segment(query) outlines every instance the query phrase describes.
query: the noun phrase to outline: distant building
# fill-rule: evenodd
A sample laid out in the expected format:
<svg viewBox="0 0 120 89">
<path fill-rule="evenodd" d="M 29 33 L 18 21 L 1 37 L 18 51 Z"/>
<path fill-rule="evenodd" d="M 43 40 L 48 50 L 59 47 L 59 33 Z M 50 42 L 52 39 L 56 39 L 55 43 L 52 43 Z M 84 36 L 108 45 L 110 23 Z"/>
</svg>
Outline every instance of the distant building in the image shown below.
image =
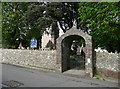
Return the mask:
<svg viewBox="0 0 120 89">
<path fill-rule="evenodd" d="M 52 25 L 50 28 L 46 28 L 46 32 L 45 30 L 44 33 L 43 33 L 41 41 L 42 42 L 41 46 L 42 44 L 42 48 L 54 48 L 56 43 L 56 39 L 60 36 L 64 34 L 65 33 L 61 30 L 63 29 L 61 29 L 56 32 L 55 31 L 57 30 L 52 30 Z"/>
</svg>

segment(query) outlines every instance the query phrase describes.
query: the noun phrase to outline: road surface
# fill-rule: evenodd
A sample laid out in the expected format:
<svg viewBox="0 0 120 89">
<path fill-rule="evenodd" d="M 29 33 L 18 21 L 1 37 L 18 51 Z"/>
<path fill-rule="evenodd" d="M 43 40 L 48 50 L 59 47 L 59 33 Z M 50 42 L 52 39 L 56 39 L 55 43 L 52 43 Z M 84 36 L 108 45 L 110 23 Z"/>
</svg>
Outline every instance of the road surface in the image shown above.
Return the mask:
<svg viewBox="0 0 120 89">
<path fill-rule="evenodd" d="M 91 78 L 85 78 L 77 76 L 78 77 L 68 75 L 66 74 L 59 73 L 53 72 L 42 70 L 28 68 L 16 66 L 6 64 L 2 64 L 2 82 L 8 81 L 12 80 L 17 81 L 23 84 L 24 85 L 18 86 L 21 87 L 116 87 L 119 85 L 116 83 L 111 82 L 100 80 L 99 80 Z"/>
</svg>

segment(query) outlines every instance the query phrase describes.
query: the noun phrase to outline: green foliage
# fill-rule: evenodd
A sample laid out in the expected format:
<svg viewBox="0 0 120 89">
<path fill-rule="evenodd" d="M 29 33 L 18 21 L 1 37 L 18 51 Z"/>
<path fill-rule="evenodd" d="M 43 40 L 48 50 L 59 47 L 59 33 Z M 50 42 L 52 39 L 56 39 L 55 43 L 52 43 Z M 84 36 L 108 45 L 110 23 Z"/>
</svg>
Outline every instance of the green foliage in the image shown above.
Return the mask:
<svg viewBox="0 0 120 89">
<path fill-rule="evenodd" d="M 73 19 L 77 18 L 76 17 L 76 13 L 77 11 L 76 7 L 78 6 L 78 3 L 71 3 L 55 2 L 49 2 L 47 3 L 32 3 L 28 8 L 28 9 L 25 14 L 25 18 L 23 19 L 25 19 L 27 24 L 29 25 L 31 29 L 38 29 L 42 31 L 42 32 L 44 31 L 46 27 L 50 27 L 52 25 L 57 23 L 58 21 L 60 24 L 61 29 L 65 32 L 70 29 L 73 25 Z M 52 29 L 56 30 L 54 29 L 58 28 L 57 24 L 55 28 Z"/>
<path fill-rule="evenodd" d="M 95 78 L 99 80 L 101 78 L 97 77 Z"/>
<path fill-rule="evenodd" d="M 101 47 L 106 49 L 110 52 L 114 52 L 116 51 L 120 52 L 120 45 L 119 47 L 120 41 L 120 34 L 119 36 L 120 30 L 120 2 L 83 2 L 79 3 L 79 10 L 78 8 L 79 13 L 79 17 L 80 23 L 79 23 L 82 30 L 89 32 L 88 31 L 90 30 L 89 34 L 93 36 L 94 47 L 97 48 L 97 47 Z"/>
<path fill-rule="evenodd" d="M 65 32 L 70 29 L 73 25 L 73 19 L 77 18 L 73 15 L 77 11 L 76 7 L 78 3 L 71 3 L 55 2 L 51 2 L 45 3 L 39 2 L 41 3 L 33 3 L 29 5 L 27 11 L 25 13 L 23 18 L 22 18 L 25 22 L 27 29 L 22 31 L 25 33 L 26 33 L 26 35 L 24 39 L 29 39 L 33 36 L 37 38 L 38 39 L 40 39 L 44 31 L 46 31 L 46 28 L 50 28 L 51 25 L 52 27 L 52 31 L 51 35 L 56 37 L 55 38 L 55 40 L 58 36 L 58 33 L 59 31 L 57 22 L 59 22 L 61 29 Z"/>
<path fill-rule="evenodd" d="M 15 3 L 17 2 L 11 3 L 7 2 L 3 2 L 2 5 L 2 35 L 3 41 L 2 39 L 3 43 L 3 47 L 12 48 L 16 48 L 21 40 L 22 40 L 21 31 L 23 29 L 24 23 L 23 24 L 21 17 L 22 19 L 23 14 L 26 10 L 26 6 L 27 7 L 29 3 Z M 17 41 L 16 39 L 18 38 L 19 40 Z"/>
<path fill-rule="evenodd" d="M 120 34 L 119 36 L 120 30 L 120 6 L 120 2 L 83 2 L 77 3 L 67 2 L 49 2 L 45 3 L 41 2 L 39 3 L 35 2 L 37 3 L 18 2 L 20 3 L 14 2 L 7 2 L 3 2 L 2 5 L 2 13 L 3 17 L 2 24 L 2 28 L 3 46 L 8 48 L 12 48 L 12 46 L 17 49 L 17 47 L 20 42 L 20 40 L 23 44 L 23 46 L 29 46 L 30 40 L 33 37 L 37 37 L 35 38 L 40 39 L 44 31 L 51 26 L 53 27 L 54 34 L 58 34 L 58 27 L 57 22 L 59 22 L 60 26 L 64 32 L 65 32 L 70 29 L 73 25 L 73 20 L 77 19 L 77 23 L 79 20 L 79 27 L 83 30 L 89 32 L 89 34 L 93 36 L 93 40 L 94 46 L 95 48 L 100 47 L 104 48 L 111 52 L 115 52 L 116 51 L 120 52 L 120 45 L 119 47 L 120 41 Z M 82 41 L 77 43 L 81 45 Z M 19 40 L 15 39 L 19 38 Z M 77 25 L 78 27 L 78 22 Z"/>
<path fill-rule="evenodd" d="M 29 46 L 30 39 L 34 36 L 35 37 L 38 39 L 40 39 L 44 31 L 51 26 L 54 28 L 52 28 L 54 32 L 54 33 L 51 34 L 58 34 L 58 27 L 57 22 L 61 23 L 60 24 L 60 26 L 63 30 L 65 32 L 70 29 L 73 25 L 73 19 L 75 19 L 77 18 L 75 14 L 76 14 L 77 10 L 76 8 L 78 5 L 78 3 L 72 3 L 54 2 L 48 2 L 46 3 L 42 2 L 38 3 L 38 2 L 33 3 L 21 2 L 3 2 L 2 5 L 2 10 L 3 22 L 2 20 L 3 28 L 2 36 L 3 38 L 3 46 L 7 48 L 12 48 L 13 45 L 15 49 L 21 41 L 23 44 L 23 46 Z M 15 40 L 18 39 L 20 40 Z M 57 39 L 57 36 L 56 37 Z"/>
<path fill-rule="evenodd" d="M 0 49 L 2 46 L 2 13 L 1 15 L 2 11 L 2 3 L 0 3 Z"/>
<path fill-rule="evenodd" d="M 75 44 L 79 45 L 81 48 L 82 44 L 85 48 L 85 43 L 84 39 L 79 39 L 81 40 L 75 40 Z"/>
</svg>

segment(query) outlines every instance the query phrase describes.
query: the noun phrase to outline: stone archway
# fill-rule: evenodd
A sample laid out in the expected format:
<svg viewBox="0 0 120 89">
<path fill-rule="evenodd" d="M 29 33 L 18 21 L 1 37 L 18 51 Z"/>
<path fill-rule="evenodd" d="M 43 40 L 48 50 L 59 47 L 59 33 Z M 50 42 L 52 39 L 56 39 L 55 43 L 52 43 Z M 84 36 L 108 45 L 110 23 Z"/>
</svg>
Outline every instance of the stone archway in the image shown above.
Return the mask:
<svg viewBox="0 0 120 89">
<path fill-rule="evenodd" d="M 92 57 L 93 53 L 92 46 L 92 37 L 89 35 L 83 32 L 78 30 L 79 29 L 73 28 L 71 28 L 71 29 L 67 31 L 67 32 L 57 39 L 57 43 L 56 45 L 57 51 L 56 55 L 57 53 L 56 57 L 57 55 L 57 63 L 59 67 L 61 73 L 62 72 L 63 72 L 69 69 L 69 60 L 68 62 L 69 58 L 69 49 L 71 42 L 75 39 L 80 39 L 80 38 L 84 39 L 85 43 L 84 51 L 85 55 L 85 70 L 86 76 L 92 77 L 93 75 L 93 62 Z"/>
</svg>

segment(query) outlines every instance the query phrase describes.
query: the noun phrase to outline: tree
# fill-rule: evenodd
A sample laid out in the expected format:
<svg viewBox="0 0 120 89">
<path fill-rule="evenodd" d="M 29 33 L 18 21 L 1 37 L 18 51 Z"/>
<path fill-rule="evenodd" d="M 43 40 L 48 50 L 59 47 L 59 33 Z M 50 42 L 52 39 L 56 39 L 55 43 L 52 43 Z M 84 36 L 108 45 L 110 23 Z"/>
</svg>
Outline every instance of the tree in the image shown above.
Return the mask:
<svg viewBox="0 0 120 89">
<path fill-rule="evenodd" d="M 2 46 L 2 14 L 0 14 L 0 49 Z M 2 3 L 0 3 L 0 13 L 2 13 Z"/>
<path fill-rule="evenodd" d="M 119 36 L 120 30 L 120 2 L 82 2 L 80 3 L 79 4 L 79 10 L 78 8 L 79 14 L 79 20 L 80 20 L 79 22 L 81 29 L 87 32 L 91 35 L 92 35 L 93 39 L 94 45 L 95 48 L 100 47 L 101 47 L 108 50 L 109 52 L 113 52 L 117 51 L 120 52 L 120 45 L 119 47 L 120 41 L 120 34 Z"/>
<path fill-rule="evenodd" d="M 25 29 L 22 30 L 23 33 L 27 35 L 22 36 L 27 40 L 25 41 L 31 41 L 29 40 L 33 37 L 37 38 L 38 42 L 38 48 L 39 48 L 41 41 L 41 37 L 43 33 L 46 29 L 48 27 L 49 27 L 50 24 L 52 19 L 50 18 L 44 17 L 44 13 L 43 13 L 45 10 L 45 5 L 42 5 L 45 3 L 31 3 L 28 7 L 26 12 L 24 13 L 24 17 L 22 18 L 25 23 L 26 24 Z M 28 43 L 29 45 L 29 42 Z"/>
<path fill-rule="evenodd" d="M 23 18 L 26 23 L 28 27 L 25 33 L 27 33 L 26 37 L 32 37 L 28 35 L 31 33 L 37 32 L 36 36 L 35 34 L 34 36 L 38 39 L 40 39 L 43 33 L 46 29 L 46 28 L 50 28 L 51 25 L 52 27 L 52 31 L 53 29 L 52 35 L 55 36 L 55 39 L 59 36 L 55 34 L 58 34 L 59 29 L 57 28 L 59 27 L 58 24 L 58 22 L 60 26 L 63 31 L 65 32 L 70 29 L 73 25 L 73 23 L 74 19 L 78 19 L 77 18 L 76 14 L 77 12 L 76 6 L 78 6 L 78 3 L 71 3 L 55 2 L 49 2 L 47 3 L 41 2 L 39 3 L 33 3 L 30 5 L 29 6 L 27 10 L 24 15 L 24 18 Z M 31 35 L 33 35 L 32 33 Z"/>
<path fill-rule="evenodd" d="M 20 41 L 22 41 L 22 37 L 21 34 L 22 34 L 21 30 L 22 30 L 24 26 L 24 22 L 22 22 L 22 19 L 21 19 L 23 15 L 23 14 L 26 10 L 28 5 L 30 4 L 28 3 L 20 3 L 12 2 L 14 3 L 7 2 L 3 2 L 2 5 L 2 18 L 3 16 L 2 21 L 2 32 L 3 42 L 3 46 L 9 48 L 13 48 L 11 47 L 15 48 L 17 47 Z M 19 39 L 18 41 L 15 39 Z"/>
<path fill-rule="evenodd" d="M 65 32 L 70 29 L 73 25 L 73 20 L 77 18 L 75 15 L 77 10 L 76 7 L 78 3 L 72 3 L 54 2 L 49 2 L 47 3 L 43 2 L 37 3 L 39 2 L 31 3 L 22 2 L 17 3 L 11 2 L 13 3 L 8 2 L 7 2 L 2 3 L 2 9 L 3 21 L 2 20 L 3 27 L 3 33 L 2 31 L 3 37 L 3 46 L 8 48 L 14 46 L 15 49 L 18 45 L 21 40 L 24 44 L 24 46 L 29 46 L 30 40 L 33 36 L 39 39 L 41 38 L 42 34 L 45 30 L 51 26 L 52 26 L 53 32 L 52 34 L 56 36 L 54 37 L 57 38 L 59 36 L 55 35 L 57 32 L 57 35 L 59 30 L 58 27 L 58 22 L 61 28 Z M 39 42 L 40 44 L 40 39 Z"/>
</svg>

